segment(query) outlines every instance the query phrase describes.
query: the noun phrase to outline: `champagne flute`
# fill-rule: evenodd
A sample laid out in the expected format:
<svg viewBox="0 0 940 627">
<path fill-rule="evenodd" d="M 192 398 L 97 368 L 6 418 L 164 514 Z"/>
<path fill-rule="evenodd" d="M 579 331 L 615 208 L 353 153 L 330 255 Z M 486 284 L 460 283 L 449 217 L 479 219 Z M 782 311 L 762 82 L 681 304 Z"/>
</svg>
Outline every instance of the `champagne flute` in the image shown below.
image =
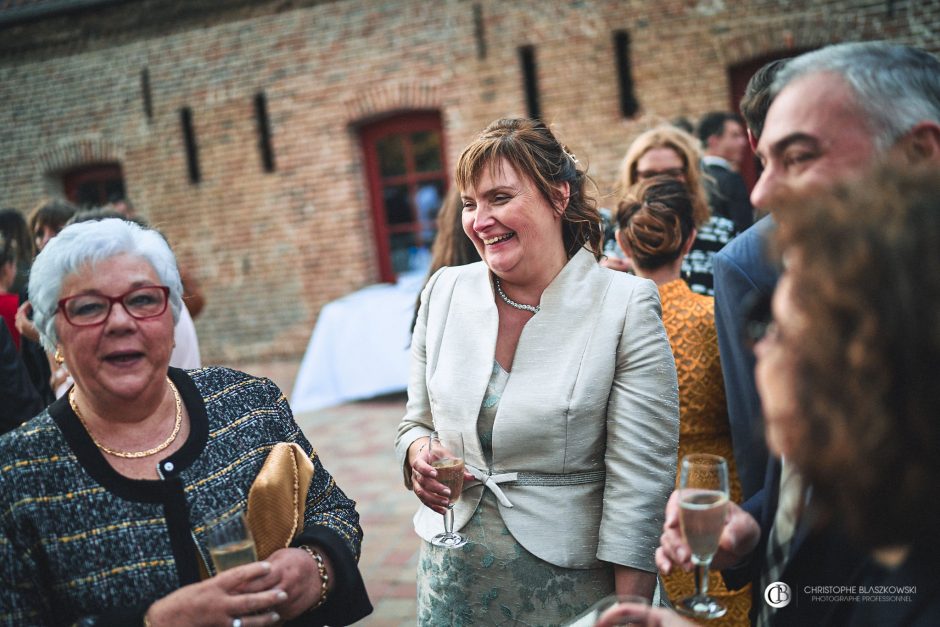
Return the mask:
<svg viewBox="0 0 940 627">
<path fill-rule="evenodd" d="M 453 531 L 453 507 L 461 493 L 464 480 L 464 449 L 461 431 L 451 430 L 439 430 L 431 433 L 428 448 L 428 462 L 437 472 L 437 480 L 450 489 L 450 497 L 444 517 L 445 532 L 431 538 L 431 545 L 446 548 L 457 548 L 465 545 L 468 541 L 466 537 Z"/>
<path fill-rule="evenodd" d="M 729 496 L 728 462 L 720 456 L 707 454 L 691 454 L 683 457 L 680 472 L 680 504 L 679 518 L 683 537 L 690 548 L 695 569 L 695 595 L 681 600 L 676 606 L 676 610 L 685 615 L 703 619 L 711 619 L 723 616 L 728 610 L 708 594 L 708 571 L 711 560 L 718 547 L 719 539 L 727 517 Z"/>
<path fill-rule="evenodd" d="M 207 542 L 211 558 L 218 572 L 257 561 L 255 544 L 243 513 L 238 514 L 214 521 L 207 531 Z"/>
</svg>

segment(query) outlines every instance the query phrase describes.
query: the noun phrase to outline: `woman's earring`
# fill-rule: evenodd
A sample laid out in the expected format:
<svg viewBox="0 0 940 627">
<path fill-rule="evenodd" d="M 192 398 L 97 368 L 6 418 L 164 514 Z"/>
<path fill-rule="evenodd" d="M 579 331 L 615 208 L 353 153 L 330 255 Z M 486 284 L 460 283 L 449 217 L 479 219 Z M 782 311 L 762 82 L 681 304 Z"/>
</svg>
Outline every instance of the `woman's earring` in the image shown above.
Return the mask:
<svg viewBox="0 0 940 627">
<path fill-rule="evenodd" d="M 63 355 L 61 354 L 60 347 L 56 347 L 54 356 L 54 360 L 56 364 L 60 366 L 64 363 L 65 359 Z"/>
</svg>

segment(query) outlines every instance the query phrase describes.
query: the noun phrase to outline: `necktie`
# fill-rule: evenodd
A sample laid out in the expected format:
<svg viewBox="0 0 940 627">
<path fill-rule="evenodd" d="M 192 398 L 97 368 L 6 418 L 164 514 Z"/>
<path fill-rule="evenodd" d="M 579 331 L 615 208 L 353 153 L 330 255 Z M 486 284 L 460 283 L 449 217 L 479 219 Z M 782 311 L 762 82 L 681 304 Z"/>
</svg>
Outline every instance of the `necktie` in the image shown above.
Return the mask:
<svg viewBox="0 0 940 627">
<path fill-rule="evenodd" d="M 782 466 L 777 510 L 768 540 L 764 566 L 761 577 L 759 593 L 763 594 L 769 584 L 779 581 L 786 566 L 789 557 L 790 547 L 802 508 L 803 496 L 802 480 L 795 468 L 784 460 Z M 763 601 L 756 623 L 757 627 L 769 627 L 772 623 L 772 619 L 775 608 Z"/>
</svg>

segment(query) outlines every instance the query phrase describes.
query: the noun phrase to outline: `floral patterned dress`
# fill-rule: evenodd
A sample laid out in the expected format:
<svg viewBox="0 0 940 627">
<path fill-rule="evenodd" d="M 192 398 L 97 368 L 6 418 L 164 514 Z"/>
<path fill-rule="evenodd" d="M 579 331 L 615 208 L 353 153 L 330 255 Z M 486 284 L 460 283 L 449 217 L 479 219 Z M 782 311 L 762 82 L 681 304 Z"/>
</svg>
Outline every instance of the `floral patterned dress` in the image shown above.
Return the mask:
<svg viewBox="0 0 940 627">
<path fill-rule="evenodd" d="M 503 523 L 495 496 L 486 490 L 478 508 L 460 532 L 471 540 L 461 549 L 444 549 L 422 542 L 418 566 L 418 624 L 424 626 L 449 625 L 455 627 L 490 625 L 511 626 L 560 625 L 567 623 L 599 599 L 614 591 L 612 566 L 590 569 L 569 569 L 550 564 L 533 555 L 517 542 Z M 478 419 L 478 434 L 486 460 L 491 461 L 493 425 L 501 396 L 510 375 L 495 361 Z"/>
</svg>

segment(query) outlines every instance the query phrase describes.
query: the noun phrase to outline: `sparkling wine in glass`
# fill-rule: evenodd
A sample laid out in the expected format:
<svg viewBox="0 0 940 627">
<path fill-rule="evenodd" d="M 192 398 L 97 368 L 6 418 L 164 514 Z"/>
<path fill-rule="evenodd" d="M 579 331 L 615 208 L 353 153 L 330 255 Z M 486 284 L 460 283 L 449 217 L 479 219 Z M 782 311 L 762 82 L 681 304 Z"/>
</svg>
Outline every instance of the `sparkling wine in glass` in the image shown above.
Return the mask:
<svg viewBox="0 0 940 627">
<path fill-rule="evenodd" d="M 431 543 L 436 546 L 446 548 L 455 548 L 463 546 L 467 541 L 466 537 L 453 531 L 453 507 L 461 493 L 464 480 L 464 451 L 462 435 L 460 431 L 452 430 L 439 430 L 431 433 L 428 450 L 428 463 L 437 470 L 437 480 L 450 489 L 450 497 L 444 517 L 445 532 L 432 538 Z"/>
<path fill-rule="evenodd" d="M 239 512 L 238 514 L 217 520 L 211 524 L 207 531 L 207 542 L 211 558 L 218 572 L 257 561 L 255 544 L 243 513 Z"/>
<path fill-rule="evenodd" d="M 728 610 L 708 594 L 708 571 L 711 560 L 718 547 L 719 539 L 727 517 L 729 496 L 728 462 L 720 456 L 707 454 L 691 454 L 683 457 L 680 469 L 680 507 L 679 518 L 683 536 L 690 548 L 695 572 L 695 593 L 690 597 L 680 600 L 676 607 L 679 612 L 699 619 L 711 619 L 723 616 Z"/>
</svg>

